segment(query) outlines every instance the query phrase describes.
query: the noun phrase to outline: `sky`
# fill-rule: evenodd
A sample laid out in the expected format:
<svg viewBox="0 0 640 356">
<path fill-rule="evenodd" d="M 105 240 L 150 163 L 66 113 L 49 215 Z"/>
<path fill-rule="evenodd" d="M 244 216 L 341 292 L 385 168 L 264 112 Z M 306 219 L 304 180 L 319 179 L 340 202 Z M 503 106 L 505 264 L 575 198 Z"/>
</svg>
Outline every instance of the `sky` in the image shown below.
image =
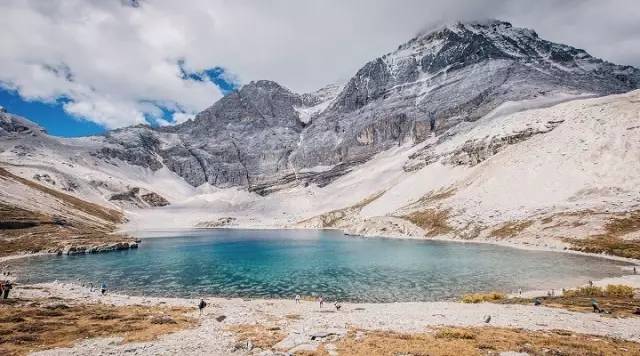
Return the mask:
<svg viewBox="0 0 640 356">
<path fill-rule="evenodd" d="M 366 62 L 392 50 L 419 33 L 446 23 L 494 19 L 510 21 L 516 26 L 532 28 L 543 38 L 584 49 L 593 55 L 616 63 L 640 66 L 640 0 L 449 0 L 445 2 L 437 0 L 273 0 L 269 1 L 201 0 L 3 0 L 0 4 L 3 19 L 0 34 L 0 104 L 9 111 L 37 122 L 54 135 L 75 136 L 99 133 L 105 130 L 136 124 L 169 125 L 185 121 L 231 91 L 252 80 L 265 79 L 274 80 L 296 92 L 309 92 L 327 84 L 346 81 Z"/>
</svg>

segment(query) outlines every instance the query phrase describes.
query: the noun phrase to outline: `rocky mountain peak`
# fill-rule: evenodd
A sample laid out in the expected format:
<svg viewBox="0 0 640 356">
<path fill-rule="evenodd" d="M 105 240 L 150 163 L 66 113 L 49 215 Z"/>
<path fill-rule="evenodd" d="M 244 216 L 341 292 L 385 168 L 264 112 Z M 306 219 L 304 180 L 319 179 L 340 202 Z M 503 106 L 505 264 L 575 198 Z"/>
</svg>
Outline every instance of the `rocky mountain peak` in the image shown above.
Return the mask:
<svg viewBox="0 0 640 356">
<path fill-rule="evenodd" d="M 219 187 L 241 186 L 265 194 L 288 184 L 326 184 L 377 154 L 399 145 L 420 143 L 433 135 L 440 136 L 439 141 L 452 137 L 504 103 L 544 98 L 621 93 L 640 87 L 640 71 L 634 67 L 616 65 L 593 57 L 583 50 L 541 39 L 533 30 L 514 27 L 508 22 L 494 20 L 485 22 L 455 23 L 415 37 L 393 51 L 364 64 L 345 85 L 330 85 L 313 93 L 297 94 L 275 82 L 267 80 L 253 81 L 225 96 L 191 120 L 173 127 L 153 128 L 146 127 L 128 128 L 105 135 L 106 145 L 99 150 L 98 157 L 117 159 L 155 170 L 166 167 L 194 186 L 208 184 Z"/>
</svg>

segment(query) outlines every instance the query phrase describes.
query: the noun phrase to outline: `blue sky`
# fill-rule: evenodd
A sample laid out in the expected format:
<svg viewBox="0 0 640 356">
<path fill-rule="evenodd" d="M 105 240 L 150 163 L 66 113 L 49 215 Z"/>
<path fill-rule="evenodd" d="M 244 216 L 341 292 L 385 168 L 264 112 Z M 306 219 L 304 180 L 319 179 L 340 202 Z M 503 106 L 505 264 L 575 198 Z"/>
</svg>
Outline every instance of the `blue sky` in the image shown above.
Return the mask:
<svg viewBox="0 0 640 356">
<path fill-rule="evenodd" d="M 106 131 L 105 127 L 85 119 L 77 117 L 65 112 L 63 106 L 68 99 L 61 98 L 53 102 L 45 102 L 24 100 L 16 91 L 10 90 L 0 85 L 0 106 L 3 106 L 10 113 L 24 117 L 38 124 L 46 129 L 49 134 L 64 137 L 74 137 L 98 134 Z M 224 69 L 219 67 L 215 67 L 196 73 L 188 73 L 183 70 L 184 79 L 198 81 L 202 82 L 208 79 L 216 85 L 225 96 L 227 94 L 238 88 L 238 84 L 226 78 Z M 163 119 L 170 121 L 173 111 L 161 107 L 163 114 Z M 152 125 L 156 124 L 155 120 L 150 117 L 146 120 Z"/>
</svg>

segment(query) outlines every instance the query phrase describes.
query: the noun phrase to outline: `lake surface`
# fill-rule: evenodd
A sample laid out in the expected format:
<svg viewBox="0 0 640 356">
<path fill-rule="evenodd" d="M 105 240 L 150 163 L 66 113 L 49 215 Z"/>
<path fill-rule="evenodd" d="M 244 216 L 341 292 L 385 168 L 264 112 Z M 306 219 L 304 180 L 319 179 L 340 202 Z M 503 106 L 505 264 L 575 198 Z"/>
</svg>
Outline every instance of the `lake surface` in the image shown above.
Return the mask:
<svg viewBox="0 0 640 356">
<path fill-rule="evenodd" d="M 139 295 L 196 297 L 205 296 L 291 298 L 295 295 L 321 295 L 330 300 L 380 302 L 403 301 L 425 301 L 451 299 L 468 292 L 497 290 L 509 292 L 519 289 L 548 289 L 585 283 L 590 279 L 597 279 L 624 274 L 621 268 L 625 263 L 590 257 L 550 252 L 528 251 L 485 244 L 345 237 L 340 232 L 297 230 L 198 230 L 194 231 L 159 233 L 159 237 L 144 239 L 137 250 L 70 256 L 41 256 L 12 261 L 12 266 L 24 282 L 48 282 L 53 280 L 100 284 L 105 281 L 110 290 Z"/>
</svg>

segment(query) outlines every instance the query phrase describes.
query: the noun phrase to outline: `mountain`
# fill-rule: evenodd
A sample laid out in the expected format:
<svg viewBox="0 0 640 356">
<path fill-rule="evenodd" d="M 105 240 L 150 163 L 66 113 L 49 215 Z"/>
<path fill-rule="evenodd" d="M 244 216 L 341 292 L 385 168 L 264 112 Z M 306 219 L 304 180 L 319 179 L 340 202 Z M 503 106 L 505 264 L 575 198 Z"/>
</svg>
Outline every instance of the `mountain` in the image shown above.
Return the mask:
<svg viewBox="0 0 640 356">
<path fill-rule="evenodd" d="M 632 67 L 615 65 L 593 57 L 583 50 L 543 40 L 532 30 L 516 28 L 505 22 L 494 21 L 485 23 L 460 23 L 418 36 L 389 53 L 366 64 L 342 87 L 333 87 L 315 94 L 296 94 L 272 81 L 255 81 L 223 98 L 188 122 L 177 126 L 157 129 L 140 127 L 121 130 L 107 134 L 108 147 L 101 152 L 104 156 L 123 159 L 155 170 L 164 165 L 195 187 L 205 183 L 220 187 L 243 186 L 266 195 L 282 184 L 294 182 L 325 184 L 376 154 L 405 142 L 421 143 L 434 132 L 439 136 L 463 123 L 475 121 L 505 102 L 589 94 L 598 96 L 628 91 L 640 87 L 640 71 Z M 318 167 L 333 167 L 330 171 L 308 174 L 308 170 Z"/>
<path fill-rule="evenodd" d="M 100 136 L 71 139 L 53 138 L 32 122 L 9 113 L 0 113 L 0 162 L 10 173 L 102 206 L 126 210 L 129 229 L 229 225 L 249 227 L 336 227 L 356 234 L 392 236 L 433 236 L 482 239 L 521 238 L 534 245 L 567 246 L 566 238 L 587 239 L 596 231 L 606 234 L 610 219 L 634 219 L 640 207 L 636 188 L 640 177 L 637 114 L 640 109 L 640 70 L 596 59 L 583 50 L 543 40 L 532 30 L 517 28 L 499 20 L 480 23 L 459 23 L 417 36 L 389 53 L 369 62 L 344 84 L 333 84 L 312 93 L 298 94 L 272 81 L 256 80 L 222 98 L 191 120 L 178 125 L 156 128 L 142 125 L 114 130 Z M 0 202 L 9 200 L 0 189 Z"/>
</svg>

